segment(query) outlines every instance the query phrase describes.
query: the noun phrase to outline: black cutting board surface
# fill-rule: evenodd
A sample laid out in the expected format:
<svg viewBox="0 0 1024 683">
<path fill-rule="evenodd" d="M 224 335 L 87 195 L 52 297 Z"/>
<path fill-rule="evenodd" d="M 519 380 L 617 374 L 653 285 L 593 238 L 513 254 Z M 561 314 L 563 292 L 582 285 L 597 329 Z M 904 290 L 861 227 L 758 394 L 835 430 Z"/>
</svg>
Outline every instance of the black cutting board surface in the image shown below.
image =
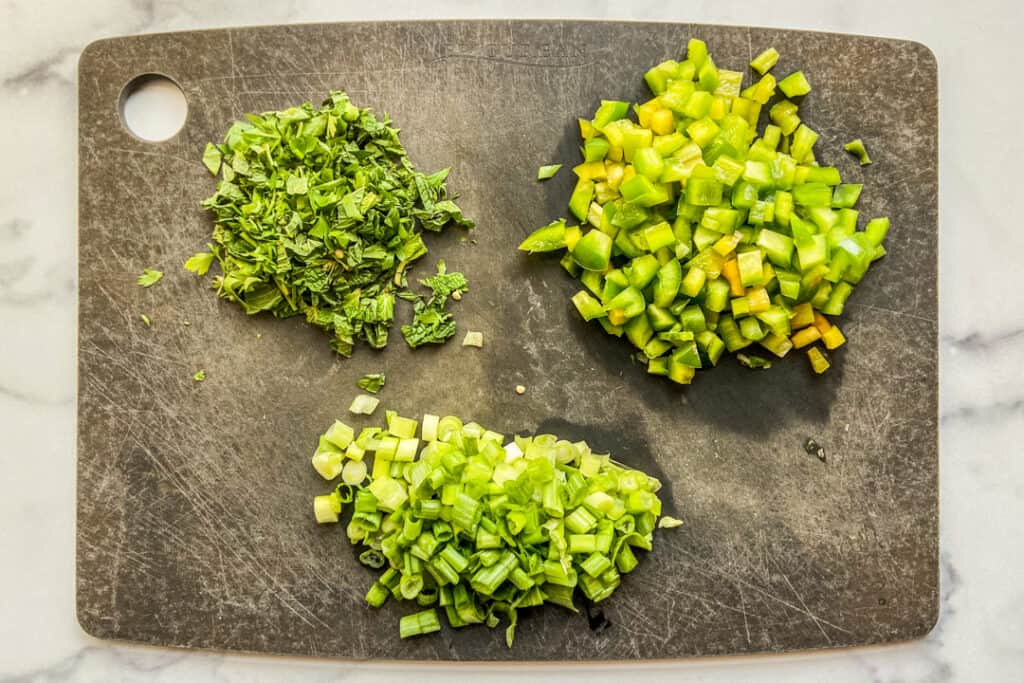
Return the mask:
<svg viewBox="0 0 1024 683">
<path fill-rule="evenodd" d="M 95 636 L 150 644 L 355 658 L 441 660 L 626 660 L 845 646 L 913 639 L 928 633 L 938 614 L 937 278 L 937 83 L 934 56 L 918 43 L 832 34 L 701 25 L 559 21 L 462 21 L 279 26 L 127 37 L 96 42 L 81 55 L 79 86 L 80 145 L 77 604 L 80 624 Z M 729 359 L 685 389 L 648 375 L 630 362 L 628 345 L 579 320 L 568 298 L 578 288 L 551 258 L 522 256 L 514 247 L 530 230 L 564 213 L 573 175 L 565 170 L 546 184 L 534 181 L 538 165 L 578 159 L 576 117 L 590 115 L 601 98 L 646 99 L 642 71 L 663 59 L 680 56 L 692 36 L 706 39 L 719 66 L 742 69 L 762 48 L 774 45 L 784 53 L 776 74 L 803 67 L 814 87 L 800 113 L 821 135 L 817 157 L 864 186 L 860 215 L 892 217 L 889 250 L 856 291 L 841 322 L 849 341 L 826 376 L 813 378 L 803 357 L 789 358 L 767 372 L 750 372 Z M 667 510 L 686 525 L 657 535 L 655 548 L 602 608 L 612 628 L 594 633 L 583 616 L 553 607 L 522 612 L 514 648 L 505 648 L 503 630 L 478 627 L 400 642 L 396 622 L 409 608 L 391 602 L 375 613 L 362 600 L 375 574 L 358 564 L 341 527 L 315 525 L 309 500 L 328 488 L 308 464 L 318 434 L 338 416 L 360 427 L 383 420 L 347 416 L 357 377 L 376 370 L 388 373 L 383 403 L 407 415 L 457 414 L 505 433 L 547 431 L 581 439 L 663 479 Z M 357 103 L 391 114 L 418 169 L 452 168 L 449 184 L 479 228 L 464 242 L 454 230 L 428 238 L 430 252 L 413 274 L 424 275 L 439 257 L 469 276 L 472 289 L 455 307 L 461 330 L 452 344 L 413 352 L 395 331 L 384 353 L 361 348 L 347 361 L 331 353 L 324 335 L 299 321 L 247 316 L 180 267 L 208 241 L 212 221 L 197 205 L 215 183 L 200 161 L 202 149 L 240 115 L 322 99 L 330 89 L 346 89 Z M 189 104 L 181 133 L 162 143 L 141 142 L 123 127 L 117 106 L 125 84 L 148 72 L 168 75 L 181 85 Z M 862 170 L 840 147 L 855 136 L 866 140 L 875 163 Z M 143 290 L 133 281 L 146 266 L 167 272 L 158 286 Z M 461 348 L 458 342 L 467 328 L 484 331 L 484 349 Z M 824 463 L 803 450 L 809 436 L 826 448 Z"/>
</svg>

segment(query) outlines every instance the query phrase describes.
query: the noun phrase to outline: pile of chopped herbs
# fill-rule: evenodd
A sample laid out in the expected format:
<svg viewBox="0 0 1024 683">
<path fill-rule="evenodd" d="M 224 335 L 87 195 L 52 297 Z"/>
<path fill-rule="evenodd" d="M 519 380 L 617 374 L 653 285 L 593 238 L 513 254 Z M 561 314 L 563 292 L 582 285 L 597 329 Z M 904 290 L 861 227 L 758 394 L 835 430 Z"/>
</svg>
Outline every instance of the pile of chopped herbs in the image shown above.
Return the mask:
<svg viewBox="0 0 1024 683">
<path fill-rule="evenodd" d="M 583 161 L 573 169 L 578 179 L 568 205 L 579 226 L 559 219 L 529 235 L 519 248 L 530 253 L 567 250 L 561 265 L 584 286 L 572 299 L 583 319 L 599 323 L 607 333 L 628 338 L 648 372 L 688 385 L 698 369 L 714 367 L 727 350 L 749 368 L 769 368 L 772 362 L 748 351 L 758 347 L 781 359 L 795 349 L 804 350 L 815 374 L 831 367 L 826 353 L 842 347 L 846 337 L 830 317 L 840 316 L 851 293 L 873 263 L 887 254 L 883 243 L 890 226 L 889 218 L 874 218 L 863 224 L 856 206 L 863 185 L 843 181 L 837 167 L 820 165 L 813 149 L 820 135 L 800 119 L 796 100 L 812 91 L 804 72 L 798 70 L 777 81 L 770 72 L 780 57 L 776 49 L 765 50 L 750 65 L 762 76 L 743 89 L 744 73 L 717 67 L 703 41 L 691 39 L 683 61 L 666 60 L 644 73 L 653 98 L 632 106 L 626 101 L 603 100 L 592 119 L 580 119 Z M 870 162 L 861 139 L 845 146 L 865 164 Z M 764 109 L 770 122 L 759 127 Z"/>
<path fill-rule="evenodd" d="M 378 119 L 370 110 L 355 106 L 344 92 L 334 91 L 318 109 L 310 103 L 276 112 L 248 116 L 230 127 L 222 144 L 208 144 L 202 160 L 213 174 L 221 176 L 216 192 L 202 203 L 216 218 L 209 252 L 193 256 L 185 267 L 202 276 L 216 258 L 222 272 L 212 282 L 220 297 L 239 303 L 249 315 L 265 311 L 282 318 L 300 315 L 332 334 L 331 347 L 342 356 L 349 356 L 359 338 L 374 348 L 384 348 L 393 319 L 395 296 L 421 300 L 407 288 L 406 274 L 411 265 L 427 253 L 421 230 L 440 232 L 449 224 L 468 229 L 474 227 L 446 192 L 447 169 L 428 175 L 415 171 L 389 118 Z M 407 339 L 412 346 L 442 342 L 454 335 L 455 324 L 444 310 L 444 296 L 435 291 L 429 302 L 417 304 L 416 317 Z M 459 288 L 446 283 L 456 275 L 465 289 L 464 276 L 438 272 L 448 293 Z"/>
<path fill-rule="evenodd" d="M 518 437 L 506 444 L 503 435 L 452 416 L 424 415 L 421 422 L 387 411 L 387 428 L 367 428 L 358 433 L 338 420 L 320 438 L 311 464 L 328 482 L 341 478 L 333 492 L 313 498 L 314 515 L 319 523 L 337 523 L 346 503 L 353 511 L 346 530 L 350 542 L 365 547 L 358 559 L 369 568 L 383 570 L 365 596 L 370 607 L 378 608 L 391 598 L 416 605 L 419 611 L 400 618 L 399 631 L 402 638 L 440 631 L 439 607 L 453 628 L 483 623 L 493 628 L 505 619 L 507 645 L 512 646 L 519 609 L 551 604 L 575 611 L 574 594 L 578 591 L 593 604 L 608 598 L 639 564 L 636 550 L 651 551 L 655 529 L 679 526 L 682 521 L 662 515 L 658 480 L 593 452 L 584 441 L 574 443 L 549 435 Z"/>
</svg>

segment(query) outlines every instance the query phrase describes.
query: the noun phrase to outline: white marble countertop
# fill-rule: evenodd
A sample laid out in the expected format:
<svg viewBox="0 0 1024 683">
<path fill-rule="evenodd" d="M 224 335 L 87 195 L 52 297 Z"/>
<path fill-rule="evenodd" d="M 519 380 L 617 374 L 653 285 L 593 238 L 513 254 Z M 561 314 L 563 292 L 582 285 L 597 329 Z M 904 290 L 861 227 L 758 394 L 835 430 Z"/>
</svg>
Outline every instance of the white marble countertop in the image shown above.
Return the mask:
<svg viewBox="0 0 1024 683">
<path fill-rule="evenodd" d="M 721 658 L 645 666 L 531 667 L 528 675 L 538 680 L 615 680 L 639 670 L 650 681 L 864 681 L 1019 680 L 1024 666 L 1024 590 L 1019 579 L 1024 551 L 1024 464 L 1019 443 L 1024 434 L 1024 310 L 1010 262 L 1024 252 L 1024 235 L 1016 205 L 1024 146 L 1018 123 L 1023 106 L 1017 53 L 1024 24 L 1015 0 L 979 0 L 969 3 L 774 0 L 770 4 L 731 0 L 685 3 L 581 1 L 428 2 L 397 0 L 379 6 L 363 3 L 224 3 L 207 0 L 97 0 L 93 2 L 7 0 L 0 4 L 0 159 L 0 456 L 0 680 L 127 680 L 390 680 L 409 675 L 406 667 L 176 651 L 108 644 L 88 638 L 77 625 L 74 612 L 74 437 L 76 234 L 76 64 L 81 48 L 96 38 L 125 34 L 260 23 L 413 18 L 551 17 L 612 18 L 757 25 L 849 32 L 911 39 L 926 43 L 937 55 L 940 73 L 941 373 L 941 554 L 942 612 L 939 624 L 926 640 L 903 645 L 798 655 Z M 520 680 L 524 669 L 490 667 L 458 670 L 433 665 L 419 669 L 417 680 Z"/>
</svg>

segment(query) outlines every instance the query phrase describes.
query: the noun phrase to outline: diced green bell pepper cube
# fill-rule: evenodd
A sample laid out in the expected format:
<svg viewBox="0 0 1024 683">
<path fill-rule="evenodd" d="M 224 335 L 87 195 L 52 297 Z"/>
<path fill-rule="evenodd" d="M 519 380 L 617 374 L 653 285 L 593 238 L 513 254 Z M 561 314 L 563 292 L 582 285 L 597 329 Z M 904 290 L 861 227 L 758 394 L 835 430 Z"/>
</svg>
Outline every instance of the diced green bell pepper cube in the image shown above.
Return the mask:
<svg viewBox="0 0 1024 683">
<path fill-rule="evenodd" d="M 742 318 L 739 322 L 739 331 L 742 336 L 748 340 L 756 342 L 766 337 L 767 331 L 756 317 L 749 316 Z"/>
<path fill-rule="evenodd" d="M 822 312 L 827 315 L 832 315 L 836 316 L 841 315 L 844 309 L 846 301 L 852 292 L 853 286 L 846 282 L 838 282 L 832 289 L 825 304 L 821 308 Z"/>
<path fill-rule="evenodd" d="M 603 308 L 600 302 L 596 299 L 588 292 L 584 290 L 580 290 L 577 294 L 572 297 L 572 301 L 580 314 L 587 322 L 598 318 L 606 317 L 607 313 Z"/>
<path fill-rule="evenodd" d="M 656 277 L 653 293 L 653 301 L 657 306 L 666 307 L 670 305 L 678 293 L 682 280 L 681 265 L 677 259 L 672 259 L 661 266 Z"/>
<path fill-rule="evenodd" d="M 824 264 L 828 258 L 828 247 L 825 235 L 814 234 L 801 239 L 795 240 L 797 255 L 799 261 L 801 272 L 805 273 L 815 268 Z"/>
<path fill-rule="evenodd" d="M 659 332 L 669 329 L 677 324 L 676 318 L 665 308 L 653 304 L 649 304 L 646 309 L 646 313 L 653 329 Z"/>
<path fill-rule="evenodd" d="M 720 128 L 711 118 L 705 117 L 692 122 L 686 129 L 687 134 L 696 144 L 702 148 L 706 147 L 715 137 L 720 132 Z"/>
<path fill-rule="evenodd" d="M 664 220 L 643 229 L 644 235 L 649 249 L 654 252 L 666 247 L 669 247 L 675 244 L 676 240 L 672 227 Z"/>
<path fill-rule="evenodd" d="M 660 269 L 660 265 L 656 257 L 650 254 L 644 254 L 644 255 L 634 258 L 624 270 L 631 286 L 642 291 L 650 282 L 652 282 Z"/>
<path fill-rule="evenodd" d="M 580 179 L 577 183 L 569 201 L 569 209 L 580 222 L 586 221 L 592 199 L 595 191 L 595 183 L 590 180 Z"/>
<path fill-rule="evenodd" d="M 627 338 L 635 347 L 642 350 L 654 335 L 654 331 L 646 315 L 641 313 L 630 319 L 624 326 L 624 331 Z"/>
<path fill-rule="evenodd" d="M 691 304 L 685 307 L 679 314 L 679 323 L 683 330 L 687 330 L 693 332 L 697 332 L 706 329 L 706 320 L 704 312 L 700 306 Z"/>
<path fill-rule="evenodd" d="M 584 286 L 592 293 L 599 296 L 603 289 L 605 279 L 601 272 L 594 270 L 583 270 L 579 279 Z"/>
<path fill-rule="evenodd" d="M 686 57 L 687 61 L 693 64 L 695 68 L 699 69 L 706 61 L 708 57 L 708 51 L 706 43 L 699 39 L 691 38 L 688 40 Z"/>
<path fill-rule="evenodd" d="M 794 187 L 792 191 L 794 201 L 797 205 L 815 207 L 830 207 L 832 200 L 832 188 L 822 183 L 806 183 Z"/>
<path fill-rule="evenodd" d="M 705 358 L 708 360 L 707 364 L 714 366 L 718 363 L 725 350 L 725 345 L 722 339 L 716 334 L 708 329 L 697 333 L 696 340 L 698 348 L 702 353 L 702 365 Z"/>
<path fill-rule="evenodd" d="M 666 357 L 661 357 L 657 358 L 649 359 L 647 370 L 649 374 L 663 376 L 668 375 L 668 367 L 669 359 Z"/>
<path fill-rule="evenodd" d="M 610 144 L 606 138 L 594 138 L 587 140 L 584 144 L 584 160 L 588 163 L 604 160 L 610 148 Z"/>
<path fill-rule="evenodd" d="M 865 227 L 864 233 L 869 243 L 877 247 L 882 244 L 890 228 L 890 220 L 886 217 L 872 219 Z"/>
<path fill-rule="evenodd" d="M 674 60 L 667 60 L 649 69 L 644 75 L 645 80 L 652 93 L 655 95 L 661 95 L 665 90 L 669 81 L 677 78 L 679 63 Z"/>
<path fill-rule="evenodd" d="M 769 116 L 773 123 L 779 127 L 783 135 L 788 135 L 794 132 L 801 123 L 800 118 L 797 114 L 798 106 L 794 103 L 788 100 L 781 100 L 771 107 L 769 111 Z M 795 155 L 791 155 L 795 158 L 800 159 Z"/>
<path fill-rule="evenodd" d="M 751 250 L 737 254 L 737 264 L 739 271 L 741 283 L 744 287 L 754 286 L 762 283 L 764 271 L 762 261 L 761 252 L 757 249 Z"/>
<path fill-rule="evenodd" d="M 791 264 L 794 247 L 793 241 L 789 236 L 767 229 L 762 229 L 758 234 L 756 244 L 763 249 L 768 258 L 774 265 L 785 268 Z"/>
<path fill-rule="evenodd" d="M 626 117 L 629 111 L 629 103 L 624 101 L 615 101 L 603 100 L 595 115 L 593 121 L 593 127 L 600 131 L 606 126 L 612 122 Z"/>
<path fill-rule="evenodd" d="M 663 340 L 655 338 L 651 338 L 643 348 L 644 355 L 650 360 L 652 360 L 662 356 L 668 351 L 673 348 L 673 345 Z"/>
<path fill-rule="evenodd" d="M 744 181 L 737 182 L 733 189 L 731 201 L 732 205 L 738 208 L 744 208 L 748 209 L 753 206 L 756 201 L 758 201 L 759 195 L 757 187 L 748 181 Z"/>
<path fill-rule="evenodd" d="M 697 120 L 705 117 L 710 112 L 713 96 L 710 92 L 699 90 L 695 90 L 687 100 L 680 113 L 688 118 Z"/>
<path fill-rule="evenodd" d="M 728 282 L 723 278 L 719 278 L 706 282 L 705 287 L 706 292 L 705 295 L 704 307 L 709 311 L 716 312 L 720 312 L 726 309 L 729 304 L 730 287 Z"/>
<path fill-rule="evenodd" d="M 686 185 L 685 199 L 686 203 L 696 206 L 715 206 L 721 203 L 724 185 L 716 180 L 710 179 L 697 178 L 691 176 Z"/>
<path fill-rule="evenodd" d="M 774 47 L 770 47 L 759 54 L 750 62 L 750 66 L 761 74 L 764 74 L 774 67 L 778 61 L 779 57 L 779 53 Z"/>
<path fill-rule="evenodd" d="M 655 136 L 652 142 L 652 148 L 662 157 L 667 157 L 681 148 L 686 144 L 687 140 L 683 133 L 675 132 L 670 134 Z"/>
<path fill-rule="evenodd" d="M 789 98 L 805 95 L 811 91 L 811 87 L 802 71 L 795 71 L 778 82 L 778 88 Z"/>
<path fill-rule="evenodd" d="M 790 154 L 798 163 L 803 161 L 812 151 L 813 146 L 819 137 L 818 133 L 806 125 L 801 123 L 794 133 Z"/>
<path fill-rule="evenodd" d="M 698 347 L 695 341 L 681 343 L 671 357 L 671 361 L 684 365 L 691 368 L 700 369 L 702 366 Z"/>
<path fill-rule="evenodd" d="M 606 234 L 598 230 L 590 230 L 579 240 L 572 251 L 573 257 L 580 266 L 587 270 L 603 271 L 607 268 L 610 261 L 613 239 Z"/>
<path fill-rule="evenodd" d="M 665 164 L 660 154 L 652 147 L 642 147 L 635 150 L 633 157 L 633 164 L 639 177 L 642 176 L 654 181 L 658 180 L 664 168 Z"/>
</svg>

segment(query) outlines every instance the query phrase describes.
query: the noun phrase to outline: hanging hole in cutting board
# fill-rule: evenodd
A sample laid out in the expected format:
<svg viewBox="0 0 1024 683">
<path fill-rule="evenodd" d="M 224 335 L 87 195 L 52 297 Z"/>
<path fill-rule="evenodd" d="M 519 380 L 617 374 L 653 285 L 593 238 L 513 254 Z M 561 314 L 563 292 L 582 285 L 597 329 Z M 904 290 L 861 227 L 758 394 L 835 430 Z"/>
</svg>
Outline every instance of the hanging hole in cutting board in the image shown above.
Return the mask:
<svg viewBox="0 0 1024 683">
<path fill-rule="evenodd" d="M 119 105 L 119 111 L 122 123 L 136 137 L 149 142 L 163 142 L 175 136 L 182 128 L 186 120 L 188 105 L 181 87 L 169 77 L 159 74 L 145 74 L 132 79 L 122 90 Z"/>
</svg>

